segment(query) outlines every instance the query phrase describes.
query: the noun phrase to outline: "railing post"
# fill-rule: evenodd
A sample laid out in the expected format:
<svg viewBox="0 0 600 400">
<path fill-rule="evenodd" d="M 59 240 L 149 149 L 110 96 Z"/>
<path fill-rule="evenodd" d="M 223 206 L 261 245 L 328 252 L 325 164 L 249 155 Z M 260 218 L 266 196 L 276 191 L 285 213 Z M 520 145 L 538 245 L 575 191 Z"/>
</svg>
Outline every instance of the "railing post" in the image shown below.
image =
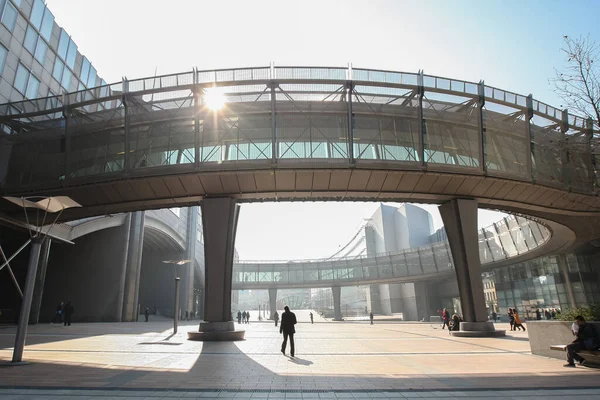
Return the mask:
<svg viewBox="0 0 600 400">
<path fill-rule="evenodd" d="M 276 84 L 274 80 L 271 80 L 270 84 L 271 100 L 271 125 L 272 133 L 271 131 L 272 145 L 272 159 L 271 161 L 273 165 L 277 163 L 277 159 L 278 155 L 277 148 L 276 129 L 277 131 L 276 102 L 276 95 L 275 90 Z M 273 65 L 270 70 L 273 72 Z"/>
<path fill-rule="evenodd" d="M 198 74 L 195 66 L 193 69 L 193 78 L 194 114 L 194 149 L 195 165 L 198 169 L 200 165 L 200 140 L 199 136 L 200 134 L 199 111 L 200 103 L 198 81 Z"/>
<path fill-rule="evenodd" d="M 422 169 L 426 169 L 425 154 L 425 143 L 426 127 L 423 114 L 423 108 L 424 86 L 424 77 L 423 70 L 419 70 L 417 77 L 417 82 L 418 86 L 417 90 L 418 94 L 418 107 L 419 131 L 418 150 L 419 164 Z"/>
<path fill-rule="evenodd" d="M 527 134 L 529 139 L 527 142 L 527 152 L 528 156 L 526 160 L 527 171 L 529 172 L 529 179 L 535 184 L 535 173 L 532 161 L 534 157 L 534 142 L 533 131 L 531 128 L 531 120 L 534 116 L 533 103 L 533 99 L 532 94 L 529 94 L 526 99 L 526 114 L 525 114 L 527 126 Z"/>
<path fill-rule="evenodd" d="M 485 105 L 485 85 L 483 80 L 481 80 L 478 85 L 478 118 L 480 139 L 479 148 L 479 160 L 480 164 L 479 168 L 481 173 L 485 176 L 487 173 L 487 169 L 485 153 L 486 145 L 485 125 L 484 122 L 483 108 Z"/>
<path fill-rule="evenodd" d="M 570 162 L 569 140 L 566 134 L 569 128 L 568 117 L 568 109 L 563 109 L 561 117 L 560 129 L 561 135 L 561 149 L 562 147 L 561 155 L 562 179 L 564 186 L 565 184 L 570 191 L 572 178 Z"/>
<path fill-rule="evenodd" d="M 591 167 L 590 175 L 592 182 L 592 186 L 591 188 L 594 193 L 598 189 L 598 183 L 596 177 L 596 171 L 597 167 L 596 162 L 593 151 L 592 142 L 593 137 L 594 121 L 589 117 L 586 121 L 586 134 L 589 151 L 590 157 L 590 169 Z"/>
<path fill-rule="evenodd" d="M 507 232 L 508 236 L 510 237 L 516 252 L 518 256 L 520 253 L 520 251 L 515 240 L 512 235 L 511 228 L 508 221 L 507 217 L 504 217 L 503 219 L 505 226 L 506 224 Z"/>
<path fill-rule="evenodd" d="M 122 97 L 122 101 L 124 108 L 124 141 L 125 139 L 124 148 L 123 171 L 126 176 L 129 172 L 129 154 L 130 150 L 129 147 L 130 143 L 129 132 L 129 111 L 128 100 L 127 95 L 129 91 L 129 83 L 125 76 L 122 79 L 123 92 Z"/>
<path fill-rule="evenodd" d="M 355 161 L 354 154 L 354 149 L 353 145 L 354 141 L 353 134 L 354 125 L 353 106 L 352 98 L 353 96 L 353 84 L 351 81 L 347 81 L 346 85 L 347 95 L 348 119 L 347 125 L 348 137 L 348 151 L 349 161 L 350 165 L 354 165 Z"/>
</svg>

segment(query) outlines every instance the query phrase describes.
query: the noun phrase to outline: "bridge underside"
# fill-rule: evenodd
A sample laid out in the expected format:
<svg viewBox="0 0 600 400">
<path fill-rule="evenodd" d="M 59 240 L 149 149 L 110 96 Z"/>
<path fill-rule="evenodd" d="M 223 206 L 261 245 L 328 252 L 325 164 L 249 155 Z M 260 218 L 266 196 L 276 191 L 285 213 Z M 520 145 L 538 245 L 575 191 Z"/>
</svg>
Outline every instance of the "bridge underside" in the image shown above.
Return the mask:
<svg viewBox="0 0 600 400">
<path fill-rule="evenodd" d="M 67 195 L 83 204 L 82 208 L 68 209 L 61 215 L 61 220 L 72 220 L 93 216 L 177 206 L 181 207 L 198 205 L 204 198 L 227 197 L 242 202 L 267 201 L 384 201 L 430 203 L 439 204 L 454 198 L 472 198 L 477 200 L 480 208 L 499 210 L 555 222 L 570 228 L 576 235 L 575 246 L 600 237 L 600 218 L 595 210 L 600 206 L 600 198 L 570 193 L 525 182 L 489 177 L 426 172 L 367 169 L 324 169 L 248 170 L 188 173 L 172 176 L 141 177 L 43 192 L 49 195 Z M 23 219 L 23 210 L 4 201 L 3 208 L 4 214 L 14 219 Z"/>
</svg>

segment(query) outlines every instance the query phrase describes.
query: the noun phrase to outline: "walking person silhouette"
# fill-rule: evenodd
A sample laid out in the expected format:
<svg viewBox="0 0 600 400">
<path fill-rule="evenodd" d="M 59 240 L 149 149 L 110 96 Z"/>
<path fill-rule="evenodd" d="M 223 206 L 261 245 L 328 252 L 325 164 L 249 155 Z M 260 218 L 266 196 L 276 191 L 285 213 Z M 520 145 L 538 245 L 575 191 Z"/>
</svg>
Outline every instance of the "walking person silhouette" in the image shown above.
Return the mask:
<svg viewBox="0 0 600 400">
<path fill-rule="evenodd" d="M 283 335 L 283 341 L 281 349 L 281 352 L 285 355 L 288 337 L 290 341 L 290 351 L 291 357 L 294 357 L 295 351 L 294 340 L 295 328 L 294 326 L 297 322 L 295 314 L 291 312 L 288 306 L 285 306 L 284 309 L 285 310 L 281 317 L 280 331 Z"/>
</svg>

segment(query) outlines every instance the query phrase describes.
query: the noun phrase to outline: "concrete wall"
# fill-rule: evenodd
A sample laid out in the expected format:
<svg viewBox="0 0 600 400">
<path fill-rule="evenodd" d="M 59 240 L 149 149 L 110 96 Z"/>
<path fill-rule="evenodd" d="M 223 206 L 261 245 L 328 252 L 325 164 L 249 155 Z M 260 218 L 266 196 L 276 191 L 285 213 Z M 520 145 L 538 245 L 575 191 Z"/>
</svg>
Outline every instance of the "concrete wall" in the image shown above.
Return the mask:
<svg viewBox="0 0 600 400">
<path fill-rule="evenodd" d="M 424 246 L 430 243 L 430 238 L 433 231 L 433 223 L 431 215 L 425 210 L 417 206 L 409 204 L 405 204 L 399 209 L 405 212 L 409 238 L 409 247 L 412 248 Z"/>
<path fill-rule="evenodd" d="M 0 182 L 5 180 L 11 153 L 12 149 L 12 144 L 7 140 L 0 138 Z"/>
<path fill-rule="evenodd" d="M 122 306 L 119 304 L 119 295 L 123 288 L 123 254 L 125 247 L 125 227 L 118 227 L 100 231 L 87 235 L 75 240 L 75 245 L 53 243 L 50 254 L 40 314 L 40 322 L 49 322 L 54 315 L 56 305 L 62 301 L 72 301 L 75 310 L 72 321 L 119 321 Z"/>
<path fill-rule="evenodd" d="M 172 254 L 168 254 L 161 252 L 145 252 L 142 259 L 139 292 L 139 303 L 143 309 L 147 306 L 152 311 L 155 304 L 161 314 L 169 317 L 173 316 L 175 293 L 175 272 L 181 277 L 182 266 L 162 263 L 162 260 L 177 259 L 183 259 L 185 255 L 184 252 Z M 184 288 L 180 286 L 182 292 Z"/>
<path fill-rule="evenodd" d="M 551 345 L 570 344 L 574 339 L 571 329 L 572 321 L 528 321 L 526 324 L 529 334 L 529 341 L 532 354 L 560 359 L 566 359 L 566 353 L 559 351 L 549 349 Z M 596 330 L 598 336 L 600 337 L 600 322 L 589 322 Z"/>
</svg>

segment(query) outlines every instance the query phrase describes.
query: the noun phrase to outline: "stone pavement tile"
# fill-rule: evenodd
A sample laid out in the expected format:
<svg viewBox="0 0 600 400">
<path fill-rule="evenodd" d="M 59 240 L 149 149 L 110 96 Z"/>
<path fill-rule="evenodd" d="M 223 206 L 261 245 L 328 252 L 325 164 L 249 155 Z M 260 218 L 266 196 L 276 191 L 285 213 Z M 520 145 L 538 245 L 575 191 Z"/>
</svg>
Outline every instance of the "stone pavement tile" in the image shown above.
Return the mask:
<svg viewBox="0 0 600 400">
<path fill-rule="evenodd" d="M 184 337 L 178 338 L 183 344 L 175 346 L 140 345 L 140 343 L 162 340 L 168 331 L 167 324 L 155 324 L 149 329 L 131 324 L 125 330 L 117 324 L 80 324 L 75 336 L 55 332 L 56 338 L 46 342 L 43 324 L 35 327 L 26 347 L 26 357 L 35 358 L 35 363 L 16 372 L 4 371 L 0 378 L 0 386 L 118 387 L 142 389 L 200 389 L 204 388 L 225 389 L 422 389 L 467 389 L 493 387 L 551 387 L 598 386 L 598 372 L 580 368 L 569 371 L 563 370 L 561 361 L 524 354 L 529 347 L 527 342 L 496 339 L 451 338 L 423 324 L 383 324 L 372 326 L 346 323 L 342 332 L 337 324 L 299 324 L 298 348 L 303 350 L 300 364 L 278 354 L 279 336 L 269 324 L 251 324 L 246 326 L 248 339 L 244 342 L 209 344 L 185 341 Z M 0 334 L 0 349 L 4 340 L 10 342 L 15 338 Z M 0 350 L 0 359 L 10 358 L 9 351 Z M 353 398 L 366 398 L 374 394 L 355 393 Z M 457 348 L 466 353 L 460 356 L 453 351 Z M 198 329 L 195 324 L 188 329 Z"/>
</svg>

